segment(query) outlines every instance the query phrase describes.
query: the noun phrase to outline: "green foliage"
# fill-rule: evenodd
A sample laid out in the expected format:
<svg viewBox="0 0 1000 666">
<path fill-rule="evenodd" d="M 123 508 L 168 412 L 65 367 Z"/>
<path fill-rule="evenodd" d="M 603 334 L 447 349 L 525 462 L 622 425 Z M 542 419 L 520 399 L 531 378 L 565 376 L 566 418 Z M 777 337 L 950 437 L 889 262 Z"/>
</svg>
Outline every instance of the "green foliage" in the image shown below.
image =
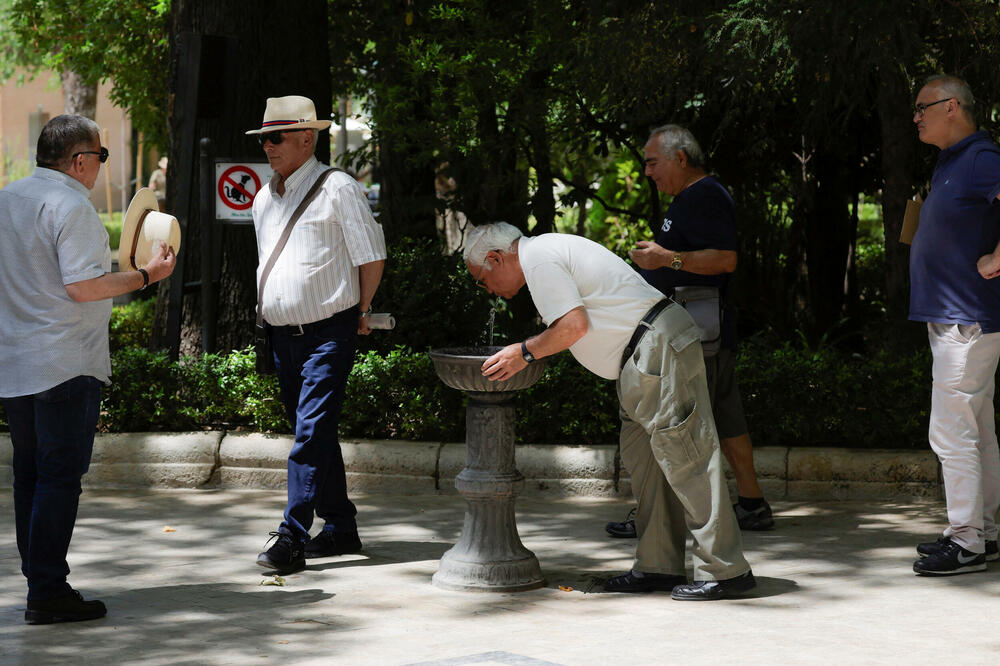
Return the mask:
<svg viewBox="0 0 1000 666">
<path fill-rule="evenodd" d="M 206 355 L 198 358 L 186 357 L 175 363 L 170 362 L 165 352 L 152 352 L 139 348 L 122 348 L 112 354 L 112 384 L 104 391 L 99 428 L 106 431 L 120 432 L 162 430 L 177 431 L 195 428 L 252 427 L 264 431 L 289 431 L 278 394 L 277 380 L 272 376 L 256 374 L 253 349 L 238 350 L 225 355 Z"/>
<path fill-rule="evenodd" d="M 98 213 L 105 228 L 109 235 L 109 245 L 112 250 L 116 250 L 119 248 L 123 222 L 122 213 L 120 211 L 109 213 Z"/>
<path fill-rule="evenodd" d="M 45 69 L 59 72 L 71 70 L 90 83 L 112 81 L 110 98 L 117 106 L 127 109 L 134 126 L 144 133 L 146 142 L 162 148 L 166 146 L 168 31 L 170 0 L 4 0 L 0 5 L 0 77 L 5 82 L 16 66 L 26 68 L 31 75 Z"/>
<path fill-rule="evenodd" d="M 142 348 L 123 348 L 111 355 L 112 384 L 103 391 L 101 415 L 98 425 L 101 430 L 116 432 L 138 432 L 160 429 L 178 431 L 191 429 L 196 424 L 182 417 L 178 400 L 176 375 L 166 352 L 150 352 Z"/>
<path fill-rule="evenodd" d="M 178 387 L 177 400 L 181 417 L 202 426 L 213 427 L 253 426 L 263 431 L 288 431 L 289 427 L 279 395 L 277 379 L 271 375 L 258 375 L 256 371 L 256 354 L 251 347 L 224 355 L 206 354 L 199 357 L 184 357 L 173 368 Z"/>
<path fill-rule="evenodd" d="M 112 310 L 109 331 L 110 350 L 114 352 L 124 348 L 140 348 L 148 346 L 155 309 L 155 300 L 151 299 L 133 301 L 123 306 L 115 306 Z"/>
<path fill-rule="evenodd" d="M 389 245 L 385 272 L 373 305 L 378 312 L 392 312 L 396 319 L 396 328 L 390 331 L 376 331 L 359 342 L 363 351 L 373 350 L 385 354 L 401 345 L 417 350 L 478 344 L 482 341 L 491 306 L 489 296 L 476 286 L 459 254 L 443 254 L 437 244 L 430 240 L 403 239 L 397 243 Z"/>
<path fill-rule="evenodd" d="M 419 440 L 460 441 L 464 438 L 464 419 L 463 398 L 461 392 L 448 388 L 438 379 L 429 356 L 425 353 L 415 353 L 403 348 L 396 348 L 384 356 L 371 352 L 359 356 L 348 380 L 347 392 L 340 423 L 342 433 L 363 438 L 397 438 Z"/>
<path fill-rule="evenodd" d="M 516 397 L 517 417 L 516 433 L 519 442 L 555 442 L 585 445 L 616 443 L 620 424 L 618 413 L 619 409 L 615 382 L 598 377 L 581 366 L 567 351 L 550 358 L 544 375 L 535 385 L 518 393 Z"/>
<path fill-rule="evenodd" d="M 756 338 L 742 344 L 739 356 L 738 375 L 750 432 L 756 446 L 840 446 L 852 448 L 924 448 L 926 444 L 931 384 L 931 357 L 928 349 L 901 354 L 885 346 L 867 355 L 850 354 L 830 345 L 811 350 L 785 343 L 778 345 Z"/>
</svg>

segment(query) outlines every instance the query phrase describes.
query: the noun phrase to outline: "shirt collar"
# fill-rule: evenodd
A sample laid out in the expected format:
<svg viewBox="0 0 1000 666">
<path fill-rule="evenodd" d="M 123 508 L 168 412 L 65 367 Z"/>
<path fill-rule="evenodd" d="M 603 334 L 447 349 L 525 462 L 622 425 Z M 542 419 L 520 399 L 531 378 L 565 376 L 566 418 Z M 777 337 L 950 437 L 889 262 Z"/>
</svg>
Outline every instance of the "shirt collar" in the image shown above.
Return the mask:
<svg viewBox="0 0 1000 666">
<path fill-rule="evenodd" d="M 32 177 L 42 178 L 62 183 L 89 198 L 89 191 L 84 184 L 71 176 L 60 171 L 40 166 L 36 166 L 35 170 L 32 175 Z"/>
<path fill-rule="evenodd" d="M 314 155 L 311 155 L 302 165 L 286 178 L 284 182 L 285 196 L 296 189 L 308 176 L 319 162 Z M 280 174 L 275 172 L 271 180 L 271 188 L 272 192 L 276 192 L 275 188 L 280 178 Z"/>
<path fill-rule="evenodd" d="M 988 139 L 989 137 L 988 133 L 983 130 L 973 132 L 973 133 L 956 143 L 941 151 L 941 157 L 944 157 L 954 155 L 964 150 L 970 144 L 983 139 Z"/>
</svg>

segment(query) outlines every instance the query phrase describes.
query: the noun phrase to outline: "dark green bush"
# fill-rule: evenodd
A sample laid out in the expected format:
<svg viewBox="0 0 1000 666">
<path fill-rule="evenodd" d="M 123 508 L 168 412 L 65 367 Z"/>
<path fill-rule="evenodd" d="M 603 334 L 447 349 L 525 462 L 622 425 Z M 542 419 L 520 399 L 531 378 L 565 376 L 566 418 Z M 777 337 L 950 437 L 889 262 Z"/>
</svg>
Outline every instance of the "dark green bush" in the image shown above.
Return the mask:
<svg viewBox="0 0 1000 666">
<path fill-rule="evenodd" d="M 931 356 L 927 348 L 902 352 L 887 343 L 863 355 L 828 346 L 814 350 L 757 336 L 743 342 L 738 358 L 738 373 L 751 436 L 757 446 L 840 446 L 860 448 L 925 448 L 930 397 Z M 275 377 L 256 374 L 252 349 L 169 362 L 165 353 L 151 353 L 142 348 L 123 347 L 112 353 L 113 383 L 104 393 L 100 429 L 116 432 L 240 427 L 275 432 L 289 432 Z M 383 353 L 372 351 L 360 353 L 349 379 L 340 430 L 345 436 L 440 441 L 463 441 L 465 396 L 440 382 L 426 353 L 398 347 Z M 602 380 L 583 369 L 567 352 L 552 358 L 541 381 L 516 395 L 518 442 L 585 444 L 615 443 L 618 431 L 617 404 L 614 382 Z M 138 323 L 144 316 L 140 306 L 119 313 L 119 338 L 141 330 Z"/>
<path fill-rule="evenodd" d="M 181 414 L 182 405 L 177 398 L 177 378 L 173 366 L 165 352 L 150 352 L 143 348 L 132 347 L 118 350 L 111 356 L 112 374 L 112 384 L 104 389 L 99 427 L 103 431 L 126 432 L 157 430 L 188 430 L 196 425 Z"/>
<path fill-rule="evenodd" d="M 109 340 L 111 352 L 126 348 L 143 348 L 147 347 L 150 337 L 155 307 L 155 299 L 136 300 L 122 306 L 115 306 L 112 310 L 109 328 Z"/>
<path fill-rule="evenodd" d="M 280 399 L 277 378 L 272 375 L 259 375 L 256 371 L 256 355 L 252 348 L 230 352 L 226 355 L 208 354 L 198 357 L 183 357 L 173 368 L 178 381 L 178 401 L 181 406 L 179 411 L 189 421 L 210 427 L 255 426 L 258 430 L 287 432 L 289 428 Z"/>
<path fill-rule="evenodd" d="M 386 355 L 401 346 L 417 350 L 475 344 L 481 340 L 490 309 L 488 294 L 477 288 L 459 254 L 445 255 L 432 240 L 403 240 L 389 248 L 386 270 L 373 304 L 376 311 L 392 313 L 396 319 L 396 328 L 391 331 L 376 331 L 359 341 L 362 352 L 373 351 Z"/>
<path fill-rule="evenodd" d="M 801 349 L 789 343 L 773 346 L 760 339 L 750 339 L 741 346 L 737 368 L 749 430 L 756 446 L 841 446 L 855 448 L 925 448 L 930 402 L 931 355 L 927 349 L 900 355 L 884 348 L 864 356 L 826 347 L 813 351 Z"/>
<path fill-rule="evenodd" d="M 600 378 L 582 367 L 567 351 L 550 358 L 545 374 L 535 385 L 518 393 L 515 400 L 517 411 L 516 434 L 519 442 L 559 442 L 585 445 L 617 443 L 619 427 L 618 404 L 615 382 Z"/>
<path fill-rule="evenodd" d="M 373 351 L 359 355 L 348 381 L 347 392 L 339 429 L 346 435 L 368 438 L 395 438 L 419 440 L 460 441 L 464 439 L 464 402 L 462 393 L 447 387 L 438 379 L 429 356 L 425 353 L 414 353 L 404 348 L 397 348 L 383 356 Z"/>
</svg>

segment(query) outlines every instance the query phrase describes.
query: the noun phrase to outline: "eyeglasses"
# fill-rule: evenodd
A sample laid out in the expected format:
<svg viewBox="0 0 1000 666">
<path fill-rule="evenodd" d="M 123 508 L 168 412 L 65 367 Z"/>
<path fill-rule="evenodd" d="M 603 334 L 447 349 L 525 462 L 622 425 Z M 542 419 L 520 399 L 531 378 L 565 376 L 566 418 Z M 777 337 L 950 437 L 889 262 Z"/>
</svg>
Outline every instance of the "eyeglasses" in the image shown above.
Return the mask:
<svg viewBox="0 0 1000 666">
<path fill-rule="evenodd" d="M 284 134 L 305 131 L 305 129 L 291 129 L 287 130 L 279 130 L 258 135 L 258 140 L 261 147 L 264 147 L 269 140 L 274 145 L 280 145 L 284 140 Z"/>
<path fill-rule="evenodd" d="M 82 151 L 75 153 L 71 156 L 71 159 L 75 159 L 78 155 L 87 154 L 93 154 L 99 156 L 98 160 L 102 163 L 106 163 L 109 157 L 109 153 L 108 149 L 102 146 L 100 151 Z"/>
<path fill-rule="evenodd" d="M 926 109 L 932 106 L 954 99 L 953 97 L 949 97 L 926 104 L 915 104 L 914 109 L 914 115 L 922 115 L 925 113 Z"/>
<path fill-rule="evenodd" d="M 486 262 L 485 259 L 479 274 L 476 278 L 476 285 L 478 288 L 487 289 L 487 285 L 481 281 L 486 269 Z"/>
</svg>

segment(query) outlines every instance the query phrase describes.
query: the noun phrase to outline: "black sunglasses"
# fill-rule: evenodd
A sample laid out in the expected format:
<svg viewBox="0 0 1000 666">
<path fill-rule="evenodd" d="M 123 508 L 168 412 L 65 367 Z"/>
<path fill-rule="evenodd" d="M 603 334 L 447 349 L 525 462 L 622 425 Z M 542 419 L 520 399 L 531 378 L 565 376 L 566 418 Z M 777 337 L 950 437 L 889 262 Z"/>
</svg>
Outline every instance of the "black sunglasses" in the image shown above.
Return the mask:
<svg viewBox="0 0 1000 666">
<path fill-rule="evenodd" d="M 83 154 L 91 154 L 98 155 L 100 163 L 105 163 L 109 157 L 109 152 L 107 148 L 102 146 L 100 151 L 81 151 L 73 154 L 71 159 L 75 159 L 76 156 Z"/>
<path fill-rule="evenodd" d="M 275 145 L 278 145 L 282 143 L 284 139 L 284 134 L 289 133 L 306 131 L 303 129 L 290 129 L 288 130 L 279 130 L 258 135 L 258 140 L 261 147 L 265 146 L 268 141 Z"/>
</svg>

